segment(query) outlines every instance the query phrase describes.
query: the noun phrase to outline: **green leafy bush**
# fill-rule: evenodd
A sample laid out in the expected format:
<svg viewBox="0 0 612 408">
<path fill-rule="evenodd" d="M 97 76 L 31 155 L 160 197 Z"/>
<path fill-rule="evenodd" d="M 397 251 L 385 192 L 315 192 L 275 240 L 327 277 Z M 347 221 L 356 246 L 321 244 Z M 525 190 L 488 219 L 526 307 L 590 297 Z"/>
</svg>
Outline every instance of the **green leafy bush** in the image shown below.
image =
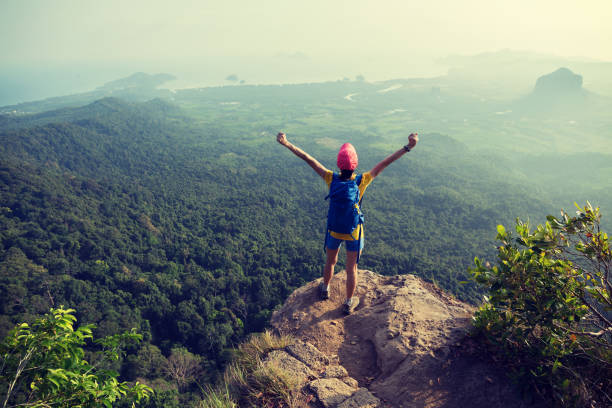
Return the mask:
<svg viewBox="0 0 612 408">
<path fill-rule="evenodd" d="M 497 228 L 497 238 L 500 242 L 497 265 L 493 266 L 476 258 L 475 267 L 470 269 L 473 279 L 488 288 L 489 294 L 475 316 L 475 328 L 508 364 L 517 378 L 529 381 L 542 396 L 555 399 L 560 405 L 573 406 L 600 404 L 608 407 L 612 402 L 609 392 L 612 388 L 612 344 L 611 301 L 612 255 L 607 234 L 599 229 L 600 211 L 588 203 L 584 208 L 579 207 L 576 216 L 572 217 L 562 211 L 561 217 L 547 216 L 547 222 L 531 231 L 528 222 L 517 221 L 515 239 L 501 224 Z"/>
<path fill-rule="evenodd" d="M 4 395 L 3 408 L 10 406 L 47 407 L 110 407 L 117 401 L 124 399 L 137 402 L 148 398 L 152 391 L 149 387 L 138 383 L 131 385 L 125 382 L 118 382 L 116 372 L 93 365 L 86 361 L 83 347 L 87 339 L 92 339 L 92 325 L 84 325 L 75 329 L 73 325 L 76 320 L 73 309 L 64 309 L 60 307 L 39 318 L 31 325 L 24 323 L 17 325 L 0 344 L 0 353 L 2 360 L 0 367 L 0 392 Z M 99 364 L 119 359 L 121 346 L 127 342 L 140 340 L 141 336 L 133 332 L 106 337 L 95 341 L 102 350 L 98 352 Z"/>
</svg>

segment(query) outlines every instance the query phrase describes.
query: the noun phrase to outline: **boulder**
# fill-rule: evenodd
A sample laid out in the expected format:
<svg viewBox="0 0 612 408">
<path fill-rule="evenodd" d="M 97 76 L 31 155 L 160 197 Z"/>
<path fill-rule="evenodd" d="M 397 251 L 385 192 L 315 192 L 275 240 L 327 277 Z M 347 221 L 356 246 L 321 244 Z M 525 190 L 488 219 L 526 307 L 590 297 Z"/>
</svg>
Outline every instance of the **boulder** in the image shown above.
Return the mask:
<svg viewBox="0 0 612 408">
<path fill-rule="evenodd" d="M 381 406 L 381 402 L 379 398 L 376 397 L 365 388 L 361 388 L 354 393 L 348 398 L 339 404 L 337 408 L 377 408 Z"/>
<path fill-rule="evenodd" d="M 353 394 L 356 390 L 338 379 L 334 378 L 328 379 L 319 379 L 312 381 L 309 385 L 312 390 L 325 408 L 335 408 L 341 403 Z"/>
<path fill-rule="evenodd" d="M 280 350 L 273 350 L 264 358 L 263 363 L 266 367 L 270 365 L 283 370 L 292 377 L 297 380 L 300 385 L 307 382 L 309 378 L 315 377 L 314 372 L 307 366 L 303 363 L 287 353 L 286 351 Z"/>
<path fill-rule="evenodd" d="M 286 347 L 286 351 L 293 356 L 304 363 L 312 369 L 316 370 L 320 370 L 324 367 L 330 363 L 329 358 L 322 353 L 315 347 L 311 343 L 298 342 L 297 343 L 290 345 Z"/>
</svg>

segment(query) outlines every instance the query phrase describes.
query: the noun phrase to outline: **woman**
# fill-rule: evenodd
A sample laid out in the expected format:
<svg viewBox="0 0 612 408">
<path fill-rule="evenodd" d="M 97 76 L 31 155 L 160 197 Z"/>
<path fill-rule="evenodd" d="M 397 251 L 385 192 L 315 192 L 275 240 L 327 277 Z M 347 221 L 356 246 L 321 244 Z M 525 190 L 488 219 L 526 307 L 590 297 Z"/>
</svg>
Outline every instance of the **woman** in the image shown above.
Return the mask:
<svg viewBox="0 0 612 408">
<path fill-rule="evenodd" d="M 359 191 L 359 204 L 368 185 L 390 164 L 411 150 L 418 143 L 418 133 L 411 133 L 408 138 L 409 143 L 390 155 L 375 166 L 370 171 L 358 176 L 354 173 L 358 163 L 358 156 L 353 146 L 349 143 L 345 143 L 338 152 L 337 164 L 341 174 L 335 174 L 320 163 L 314 158 L 299 148 L 290 143 L 284 133 L 280 132 L 277 136 L 277 141 L 291 151 L 298 157 L 302 159 L 320 176 L 324 179 L 331 191 L 337 184 L 353 180 Z M 359 299 L 354 296 L 356 285 L 358 260 L 364 245 L 364 235 L 363 226 L 360 222 L 350 233 L 329 230 L 330 220 L 328 214 L 328 226 L 325 239 L 326 261 L 323 276 L 323 281 L 320 286 L 320 298 L 329 299 L 329 286 L 337 260 L 340 244 L 345 241 L 346 247 L 346 271 L 347 275 L 346 286 L 346 300 L 342 308 L 346 314 L 350 314 L 359 304 Z M 330 201 L 330 208 L 334 204 Z M 356 204 L 357 211 L 361 211 Z M 334 214 L 330 209 L 330 214 Z"/>
</svg>

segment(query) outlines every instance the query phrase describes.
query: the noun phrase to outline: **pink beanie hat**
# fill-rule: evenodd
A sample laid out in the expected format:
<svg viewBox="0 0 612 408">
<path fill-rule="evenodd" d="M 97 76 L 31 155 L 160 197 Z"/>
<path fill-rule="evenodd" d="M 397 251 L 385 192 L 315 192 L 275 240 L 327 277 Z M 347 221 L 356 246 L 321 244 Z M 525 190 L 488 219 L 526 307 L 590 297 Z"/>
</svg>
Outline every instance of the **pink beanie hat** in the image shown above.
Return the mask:
<svg viewBox="0 0 612 408">
<path fill-rule="evenodd" d="M 346 143 L 341 146 L 337 158 L 337 165 L 340 170 L 355 170 L 358 164 L 358 159 L 357 152 L 351 143 Z"/>
</svg>

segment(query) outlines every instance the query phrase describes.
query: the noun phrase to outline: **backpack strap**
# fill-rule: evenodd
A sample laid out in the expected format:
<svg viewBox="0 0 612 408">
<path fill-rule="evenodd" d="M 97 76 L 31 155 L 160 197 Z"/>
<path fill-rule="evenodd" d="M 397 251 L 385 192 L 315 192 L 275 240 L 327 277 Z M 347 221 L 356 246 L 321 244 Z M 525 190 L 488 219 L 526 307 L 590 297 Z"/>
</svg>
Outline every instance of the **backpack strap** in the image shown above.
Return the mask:
<svg viewBox="0 0 612 408">
<path fill-rule="evenodd" d="M 331 194 L 332 188 L 331 188 L 333 183 L 337 180 L 338 175 L 336 173 L 332 173 L 332 179 L 330 183 L 329 189 L 329 193 L 328 194 L 325 198 L 325 200 L 328 200 Z"/>
<path fill-rule="evenodd" d="M 327 234 L 329 231 L 329 218 L 325 224 L 325 238 L 323 238 L 323 253 L 327 253 L 325 246 L 326 243 L 327 245 Z M 329 199 L 329 197 L 331 194 L 331 187 L 335 180 L 336 181 L 337 174 L 336 173 L 332 173 L 332 180 L 329 184 L 329 193 L 325 196 L 325 200 Z"/>
<path fill-rule="evenodd" d="M 361 242 L 362 236 L 363 224 L 360 224 L 359 239 L 358 238 L 359 245 L 357 257 L 356 261 L 356 265 L 359 263 L 361 251 Z"/>
<path fill-rule="evenodd" d="M 364 228 L 363 223 L 362 221 L 360 225 L 359 236 L 358 240 L 359 242 L 359 247 L 356 262 L 356 264 L 358 264 L 360 259 L 361 249 L 360 250 L 362 236 L 363 226 Z M 362 179 L 363 174 L 358 175 L 358 180 L 356 180 L 357 185 L 360 186 Z M 359 205 L 359 211 L 363 214 L 361 211 L 362 202 L 363 198 L 363 194 L 359 200 L 358 207 Z M 361 195 L 361 190 L 360 193 Z"/>
<path fill-rule="evenodd" d="M 355 181 L 358 187 L 361 183 L 362 182 L 362 178 L 363 174 L 360 174 L 360 175 L 356 177 Z M 361 205 L 363 198 L 363 196 L 361 196 L 358 203 L 360 209 L 361 211 Z M 361 192 L 360 193 L 361 195 Z"/>
</svg>

